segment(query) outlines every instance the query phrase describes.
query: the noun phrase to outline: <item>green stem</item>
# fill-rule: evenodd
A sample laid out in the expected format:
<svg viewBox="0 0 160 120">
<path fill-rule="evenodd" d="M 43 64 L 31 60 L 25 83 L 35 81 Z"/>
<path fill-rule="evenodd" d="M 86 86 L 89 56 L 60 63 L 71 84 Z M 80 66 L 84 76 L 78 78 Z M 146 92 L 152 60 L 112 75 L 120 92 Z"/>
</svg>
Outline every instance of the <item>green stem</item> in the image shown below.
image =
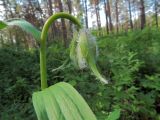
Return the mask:
<svg viewBox="0 0 160 120">
<path fill-rule="evenodd" d="M 48 18 L 48 20 L 46 21 L 44 26 L 43 27 L 41 35 L 41 39 L 40 43 L 41 47 L 40 48 L 40 70 L 41 74 L 40 72 L 41 76 L 41 88 L 42 90 L 48 87 L 47 80 L 47 75 L 46 60 L 46 41 L 48 33 L 49 28 L 53 22 L 59 18 L 64 18 L 68 19 L 78 26 L 78 28 L 81 28 L 81 25 L 77 19 L 73 16 L 67 13 L 59 12 L 61 13 L 57 13 Z"/>
</svg>

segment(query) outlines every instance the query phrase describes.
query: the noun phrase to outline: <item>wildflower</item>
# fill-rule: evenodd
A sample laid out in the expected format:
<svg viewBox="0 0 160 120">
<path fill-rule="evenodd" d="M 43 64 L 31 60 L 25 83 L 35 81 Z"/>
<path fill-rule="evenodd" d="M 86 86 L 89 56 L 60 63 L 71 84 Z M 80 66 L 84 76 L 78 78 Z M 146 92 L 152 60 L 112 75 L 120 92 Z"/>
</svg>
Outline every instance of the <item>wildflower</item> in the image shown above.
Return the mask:
<svg viewBox="0 0 160 120">
<path fill-rule="evenodd" d="M 81 69 L 83 69 L 87 67 L 87 66 L 91 69 L 94 74 L 102 83 L 107 84 L 108 82 L 100 73 L 97 68 L 96 61 L 97 56 L 98 58 L 98 49 L 95 37 L 93 37 L 89 31 L 90 30 L 88 30 L 84 29 L 80 30 L 79 35 L 78 32 L 75 32 L 73 38 L 72 43 L 71 41 L 70 53 L 70 57 L 73 62 L 75 66 L 77 66 Z"/>
</svg>

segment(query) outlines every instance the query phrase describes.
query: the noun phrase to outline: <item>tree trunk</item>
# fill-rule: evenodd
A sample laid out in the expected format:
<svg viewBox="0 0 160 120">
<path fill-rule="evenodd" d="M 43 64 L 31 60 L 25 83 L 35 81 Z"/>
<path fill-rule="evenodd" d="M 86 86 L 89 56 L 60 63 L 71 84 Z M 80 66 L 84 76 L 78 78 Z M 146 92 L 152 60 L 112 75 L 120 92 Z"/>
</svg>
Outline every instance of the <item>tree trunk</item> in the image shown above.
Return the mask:
<svg viewBox="0 0 160 120">
<path fill-rule="evenodd" d="M 67 36 L 67 31 L 65 23 L 65 20 L 63 19 L 61 19 L 62 29 L 63 35 L 63 39 L 65 47 L 69 46 L 68 45 Z M 64 12 L 63 11 L 62 1 L 60 0 L 56 1 L 58 2 L 59 10 L 60 12 Z"/>
<path fill-rule="evenodd" d="M 112 32 L 113 31 L 112 18 L 111 17 L 110 4 L 109 0 L 107 0 L 107 5 L 108 13 L 109 21 L 110 31 Z"/>
<path fill-rule="evenodd" d="M 72 4 L 71 0 L 67 0 L 67 4 L 69 12 L 69 14 L 72 14 Z M 72 23 L 73 22 L 69 21 L 70 27 L 70 32 L 69 32 L 72 38 L 73 35 L 72 24 Z"/>
<path fill-rule="evenodd" d="M 129 17 L 130 21 L 130 26 L 132 30 L 133 28 L 132 16 L 131 9 L 131 4 L 130 0 L 128 0 L 129 9 L 129 13 L 130 19 Z"/>
<path fill-rule="evenodd" d="M 155 0 L 155 15 L 156 27 L 158 27 L 158 13 L 157 6 L 158 8 L 157 4 L 158 6 L 157 0 Z"/>
<path fill-rule="evenodd" d="M 53 9 L 52 5 L 52 1 L 50 0 L 48 0 L 48 12 L 50 16 L 53 14 L 53 10 L 51 9 Z"/>
<path fill-rule="evenodd" d="M 118 4 L 119 0 L 116 0 L 115 6 L 116 8 L 116 31 L 118 34 L 119 30 L 119 17 L 118 8 Z"/>
<path fill-rule="evenodd" d="M 87 4 L 87 0 L 84 0 L 85 13 L 85 19 L 86 27 L 88 30 L 88 11 Z"/>
<path fill-rule="evenodd" d="M 141 5 L 140 9 L 141 15 L 141 29 L 143 29 L 145 27 L 146 23 L 145 13 L 144 0 L 140 0 L 140 5 Z"/>
<path fill-rule="evenodd" d="M 106 21 L 106 26 L 107 34 L 109 34 L 109 30 L 108 21 L 108 13 L 107 9 L 106 0 L 104 0 L 104 9 Z"/>
<path fill-rule="evenodd" d="M 55 23 L 56 22 L 54 22 L 51 27 L 52 34 L 53 40 L 54 38 L 57 34 L 57 29 Z M 49 11 L 49 16 L 53 15 L 53 11 L 52 2 L 51 0 L 48 0 L 48 4 L 49 8 L 48 13 Z"/>
<path fill-rule="evenodd" d="M 95 5 L 96 18 L 97 22 L 97 26 L 99 31 L 101 30 L 101 23 L 100 19 L 99 6 L 97 5 Z"/>
<path fill-rule="evenodd" d="M 136 1 L 132 1 L 133 7 L 133 14 L 134 18 L 137 16 L 141 16 L 136 12 L 137 10 L 136 5 L 137 7 Z M 140 20 L 139 19 L 137 20 L 133 23 L 134 29 L 139 29 L 140 27 Z"/>
</svg>

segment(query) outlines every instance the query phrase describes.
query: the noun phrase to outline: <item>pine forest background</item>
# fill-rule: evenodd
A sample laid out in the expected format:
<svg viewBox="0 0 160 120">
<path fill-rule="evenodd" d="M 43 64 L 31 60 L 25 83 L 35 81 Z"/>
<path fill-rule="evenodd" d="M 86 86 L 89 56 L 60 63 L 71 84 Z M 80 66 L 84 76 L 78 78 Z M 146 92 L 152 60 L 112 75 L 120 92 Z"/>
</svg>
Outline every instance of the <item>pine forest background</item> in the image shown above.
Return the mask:
<svg viewBox="0 0 160 120">
<path fill-rule="evenodd" d="M 67 12 L 77 17 L 85 28 L 90 29 L 93 35 L 97 38 L 97 42 L 99 49 L 99 56 L 97 60 L 97 63 L 102 73 L 110 82 L 108 85 L 103 85 L 87 70 L 79 70 L 73 67 L 73 63 L 70 63 L 62 69 L 54 71 L 52 70 L 63 64 L 65 60 L 69 58 L 69 45 L 75 30 L 74 25 L 69 21 L 62 19 L 58 20 L 52 24 L 49 31 L 47 43 L 47 68 L 49 84 L 51 85 L 61 81 L 64 81 L 69 83 L 75 87 L 85 99 L 93 111 L 96 115 L 98 120 L 105 120 L 109 113 L 113 111 L 117 108 L 121 109 L 119 120 L 160 120 L 160 0 L 0 0 L 0 20 L 9 20 L 13 18 L 22 18 L 30 22 L 40 30 L 49 16 L 58 12 Z M 34 38 L 17 27 L 13 29 L 7 29 L 3 31 L 0 31 L 0 120 L 37 120 L 36 115 L 34 111 L 31 99 L 32 93 L 40 89 L 39 56 L 39 43 Z"/>
</svg>

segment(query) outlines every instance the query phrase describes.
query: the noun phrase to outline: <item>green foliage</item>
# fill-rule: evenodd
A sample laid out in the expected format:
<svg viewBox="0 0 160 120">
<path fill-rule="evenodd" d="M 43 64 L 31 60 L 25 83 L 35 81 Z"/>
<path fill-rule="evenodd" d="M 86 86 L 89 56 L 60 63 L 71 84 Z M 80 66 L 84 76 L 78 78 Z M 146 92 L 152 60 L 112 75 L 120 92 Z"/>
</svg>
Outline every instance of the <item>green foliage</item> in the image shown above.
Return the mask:
<svg viewBox="0 0 160 120">
<path fill-rule="evenodd" d="M 8 120 L 12 118 L 14 120 L 19 120 L 23 118 L 25 120 L 32 120 L 36 119 L 32 105 L 31 99 L 30 96 L 31 96 L 33 91 L 37 86 L 34 85 L 38 84 L 39 78 L 39 74 L 38 69 L 39 71 L 39 66 L 38 62 L 39 60 L 36 50 L 34 54 L 24 50 L 18 51 L 13 48 L 1 48 L 0 51 L 0 101 L 0 119 L 4 120 Z"/>
<path fill-rule="evenodd" d="M 129 46 L 130 46 L 129 48 L 130 50 L 138 53 L 138 58 L 143 61 L 145 61 L 145 66 L 143 67 L 147 66 L 151 66 L 149 68 L 150 70 L 145 71 L 147 72 L 152 72 L 152 70 L 154 70 L 153 72 L 158 72 L 160 71 L 160 67 L 157 66 L 160 66 L 160 58 L 159 54 L 160 50 L 160 43 L 159 41 L 160 37 L 159 33 L 159 29 L 155 29 L 147 28 L 141 32 L 139 31 L 137 31 L 129 36 Z"/>
<path fill-rule="evenodd" d="M 69 83 L 74 86 L 85 99 L 93 111 L 96 115 L 98 120 L 105 120 L 112 111 L 114 112 L 117 108 L 121 110 L 119 120 L 160 120 L 160 109 L 159 105 L 160 101 L 160 82 L 159 84 L 160 76 L 160 65 L 159 61 L 160 51 L 159 45 L 160 47 L 160 30 L 151 28 L 153 29 L 145 29 L 142 31 L 136 31 L 126 34 L 114 35 L 102 37 L 98 37 L 99 54 L 100 56 L 97 60 L 97 64 L 98 63 L 103 75 L 104 75 L 110 80 L 108 85 L 103 85 L 98 81 L 86 70 L 81 70 L 75 69 L 71 63 L 70 63 L 63 67 L 59 70 L 52 72 L 52 70 L 62 65 L 65 60 L 70 58 L 68 57 L 69 51 L 62 47 L 62 45 L 58 44 L 49 47 L 47 51 L 47 63 L 48 81 L 50 86 L 56 83 L 61 81 Z M 39 75 L 39 59 L 38 50 L 34 50 L 31 52 L 22 50 L 18 51 L 13 48 L 0 48 L 0 102 L 0 119 L 4 120 L 8 120 L 11 118 L 14 120 L 35 120 L 36 118 L 32 105 L 31 100 L 31 94 L 35 91 L 40 90 L 39 83 L 40 80 Z"/>
<path fill-rule="evenodd" d="M 101 67 L 104 72 L 106 71 L 110 77 L 110 81 L 113 86 L 107 86 L 104 90 L 102 96 L 108 96 L 106 102 L 112 101 L 108 109 L 113 109 L 118 106 L 123 111 L 120 118 L 123 119 L 135 120 L 136 119 L 141 120 L 145 119 L 147 120 L 149 119 L 158 120 L 158 111 L 159 107 L 157 105 L 157 100 L 159 101 L 159 88 L 158 84 L 159 80 L 159 59 L 160 51 L 159 47 L 160 43 L 159 39 L 160 35 L 160 31 L 157 29 L 146 29 L 142 31 L 137 31 L 123 35 L 115 36 L 111 36 L 105 37 L 100 39 L 99 44 L 101 49 L 99 54 L 102 54 L 103 58 L 100 58 Z M 108 106 L 104 104 L 103 108 Z"/>
</svg>

